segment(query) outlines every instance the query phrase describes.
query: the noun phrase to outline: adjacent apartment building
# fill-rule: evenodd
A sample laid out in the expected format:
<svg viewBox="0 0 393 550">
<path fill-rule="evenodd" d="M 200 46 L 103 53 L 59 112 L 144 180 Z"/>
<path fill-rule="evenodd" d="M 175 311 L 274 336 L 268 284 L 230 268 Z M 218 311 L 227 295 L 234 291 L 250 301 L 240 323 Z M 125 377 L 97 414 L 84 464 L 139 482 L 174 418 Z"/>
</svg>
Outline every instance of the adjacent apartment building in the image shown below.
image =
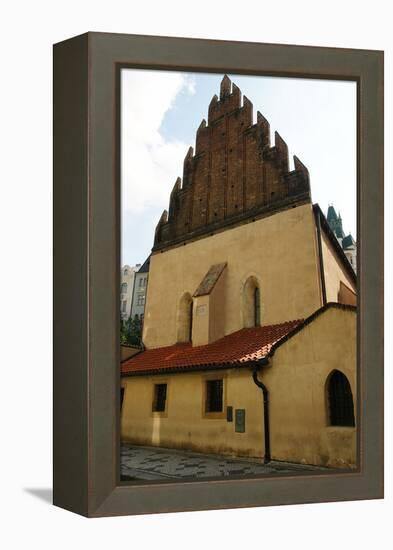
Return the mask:
<svg viewBox="0 0 393 550">
<path fill-rule="evenodd" d="M 150 261 L 150 255 L 145 261 L 139 268 L 135 274 L 134 284 L 133 289 L 131 311 L 131 317 L 134 319 L 138 319 L 143 322 L 144 316 L 148 281 Z"/>
<path fill-rule="evenodd" d="M 135 274 L 141 266 L 141 264 L 137 264 L 132 267 L 128 265 L 123 266 L 121 269 L 121 275 L 120 298 L 120 312 L 122 321 L 126 321 L 129 317 L 131 313 L 132 299 L 133 295 Z"/>
</svg>

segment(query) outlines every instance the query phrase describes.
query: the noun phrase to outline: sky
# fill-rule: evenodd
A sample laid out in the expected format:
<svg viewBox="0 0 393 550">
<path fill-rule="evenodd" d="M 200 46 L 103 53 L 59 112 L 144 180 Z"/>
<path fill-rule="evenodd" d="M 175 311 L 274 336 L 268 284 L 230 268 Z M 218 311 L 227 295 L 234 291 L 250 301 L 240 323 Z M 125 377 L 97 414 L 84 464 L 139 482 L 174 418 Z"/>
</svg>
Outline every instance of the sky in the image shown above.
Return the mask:
<svg viewBox="0 0 393 550">
<path fill-rule="evenodd" d="M 153 243 L 155 227 L 164 209 L 168 209 L 169 195 L 178 176 L 182 177 L 183 161 L 190 145 L 195 148 L 196 131 L 202 119 L 207 119 L 208 106 L 214 94 L 218 95 L 222 74 L 211 74 L 123 69 L 121 93 L 121 200 L 122 226 L 121 265 L 143 263 L 150 253 Z M 312 199 L 326 213 L 329 204 L 333 204 L 337 212 L 341 213 L 345 234 L 351 233 L 356 240 L 356 86 L 354 82 L 273 77 L 260 77 L 228 74 L 230 78 L 254 105 L 254 123 L 258 109 L 270 123 L 272 144 L 274 144 L 274 131 L 277 130 L 289 147 L 290 171 L 293 167 L 293 155 L 297 156 L 309 169 Z"/>
</svg>

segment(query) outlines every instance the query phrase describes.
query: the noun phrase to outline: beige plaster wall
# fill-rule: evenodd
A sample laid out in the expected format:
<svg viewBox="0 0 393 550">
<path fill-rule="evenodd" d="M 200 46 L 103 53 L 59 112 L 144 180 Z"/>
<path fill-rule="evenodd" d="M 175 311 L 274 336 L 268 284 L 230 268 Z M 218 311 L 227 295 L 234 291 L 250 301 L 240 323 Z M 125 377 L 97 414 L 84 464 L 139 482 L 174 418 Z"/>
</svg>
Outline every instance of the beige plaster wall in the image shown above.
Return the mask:
<svg viewBox="0 0 393 550">
<path fill-rule="evenodd" d="M 316 246 L 314 219 L 311 204 L 306 204 L 273 215 L 160 253 L 153 254 L 150 261 L 149 288 L 145 313 L 143 339 L 147 349 L 176 344 L 176 314 L 180 298 L 186 292 L 193 294 L 212 264 L 228 262 L 221 292 L 225 297 L 224 334 L 229 334 L 243 327 L 241 298 L 243 285 L 249 276 L 254 275 L 260 283 L 261 301 L 261 324 L 271 324 L 306 317 L 322 306 Z"/>
<path fill-rule="evenodd" d="M 328 302 L 337 302 L 340 289 L 340 282 L 342 282 L 356 294 L 356 287 L 344 268 L 343 268 L 342 263 L 329 240 L 324 231 L 321 231 L 321 237 L 322 251 L 325 276 L 326 294 Z"/>
<path fill-rule="evenodd" d="M 137 346 L 133 346 L 123 345 L 121 343 L 120 348 L 120 360 L 123 361 L 130 358 L 138 353 L 140 353 L 141 349 Z"/>
<path fill-rule="evenodd" d="M 271 361 L 272 367 L 267 369 L 261 378 L 267 386 L 270 392 L 271 444 L 272 458 L 291 461 L 339 467 L 355 467 L 356 455 L 356 428 L 329 426 L 325 383 L 330 373 L 335 369 L 340 370 L 349 380 L 353 395 L 356 419 L 356 312 L 332 308 L 319 316 L 315 320 L 277 349 Z"/>
<path fill-rule="evenodd" d="M 341 281 L 340 284 L 340 288 L 338 296 L 338 301 L 343 304 L 353 305 L 356 306 L 357 302 L 357 295 L 350 289 Z"/>
<path fill-rule="evenodd" d="M 209 295 L 205 295 L 194 298 L 193 303 L 193 315 L 192 338 L 192 342 L 194 346 L 205 345 L 211 341 L 209 337 L 210 335 L 210 325 L 209 320 L 212 316 L 211 307 L 211 300 Z M 221 315 L 220 320 L 222 321 L 223 317 Z"/>
<path fill-rule="evenodd" d="M 347 377 L 351 386 L 356 410 L 356 312 L 332 308 L 325 311 L 311 323 L 277 349 L 269 366 L 259 376 L 269 389 L 271 450 L 272 458 L 278 460 L 338 467 L 354 467 L 356 459 L 356 428 L 330 427 L 328 422 L 325 385 L 328 376 L 333 369 L 340 369 Z M 208 452 L 257 457 L 264 456 L 262 392 L 254 383 L 249 368 L 203 373 L 184 373 L 165 376 L 150 376 L 125 378 L 121 381 L 125 391 L 121 420 L 122 438 L 137 444 L 154 445 L 173 448 L 185 448 Z M 204 410 L 206 380 L 224 377 L 224 413 L 205 415 Z M 167 408 L 164 413 L 152 413 L 154 383 L 168 383 Z M 246 409 L 246 433 L 235 433 L 235 422 L 226 422 L 225 406 L 232 406 L 234 415 L 237 408 Z"/>
</svg>

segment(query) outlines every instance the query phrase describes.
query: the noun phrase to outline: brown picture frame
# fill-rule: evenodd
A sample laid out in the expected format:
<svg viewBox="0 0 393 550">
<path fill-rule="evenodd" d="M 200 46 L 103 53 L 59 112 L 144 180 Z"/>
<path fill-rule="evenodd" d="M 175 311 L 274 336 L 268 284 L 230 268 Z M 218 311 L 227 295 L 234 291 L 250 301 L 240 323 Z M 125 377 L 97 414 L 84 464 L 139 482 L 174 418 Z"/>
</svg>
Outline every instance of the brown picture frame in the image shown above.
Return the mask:
<svg viewBox="0 0 393 550">
<path fill-rule="evenodd" d="M 54 45 L 54 397 L 53 420 L 54 504 L 89 517 L 366 499 L 383 498 L 383 52 L 375 51 L 99 33 L 92 32 Z M 273 476 L 264 478 L 129 484 L 120 482 L 119 463 L 119 354 L 120 208 L 119 135 L 120 117 L 119 94 L 120 71 L 122 67 L 349 80 L 357 82 L 357 157 L 358 281 L 360 299 L 358 309 L 358 414 L 359 468 L 355 471 Z"/>
</svg>

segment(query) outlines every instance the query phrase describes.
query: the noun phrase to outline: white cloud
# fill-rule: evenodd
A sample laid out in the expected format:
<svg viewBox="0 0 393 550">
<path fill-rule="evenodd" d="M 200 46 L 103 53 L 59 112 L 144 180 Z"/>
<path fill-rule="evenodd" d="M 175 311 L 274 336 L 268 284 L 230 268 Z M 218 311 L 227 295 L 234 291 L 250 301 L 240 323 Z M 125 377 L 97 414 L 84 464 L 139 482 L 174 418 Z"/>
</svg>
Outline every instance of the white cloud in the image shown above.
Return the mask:
<svg viewBox="0 0 393 550">
<path fill-rule="evenodd" d="M 123 70 L 122 77 L 122 141 L 122 210 L 131 213 L 140 213 L 149 208 L 167 204 L 169 195 L 177 176 L 181 176 L 183 161 L 188 149 L 187 144 L 174 140 L 166 140 L 160 133 L 160 128 L 165 115 L 173 106 L 177 96 L 181 93 L 195 94 L 195 81 L 188 76 L 179 73 L 155 71 Z"/>
</svg>

